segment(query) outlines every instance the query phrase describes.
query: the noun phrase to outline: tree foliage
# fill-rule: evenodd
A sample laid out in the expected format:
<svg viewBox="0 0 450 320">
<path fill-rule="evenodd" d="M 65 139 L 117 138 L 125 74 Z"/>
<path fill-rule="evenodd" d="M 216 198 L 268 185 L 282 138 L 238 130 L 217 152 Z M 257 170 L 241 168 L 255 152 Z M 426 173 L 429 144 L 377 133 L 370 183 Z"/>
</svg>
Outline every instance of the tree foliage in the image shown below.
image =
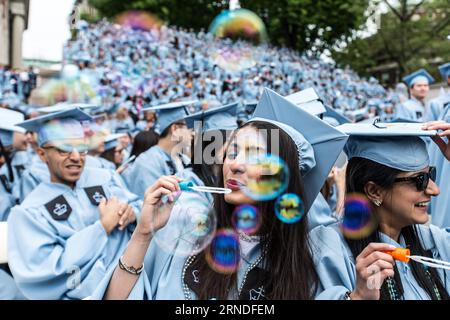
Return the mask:
<svg viewBox="0 0 450 320">
<path fill-rule="evenodd" d="M 242 7 L 253 11 L 261 17 L 266 25 L 271 43 L 288 47 L 302 51 L 308 51 L 320 54 L 323 50 L 333 48 L 336 42 L 348 39 L 365 21 L 365 13 L 370 0 L 360 0 L 356 1 L 342 0 L 240 0 Z M 191 28 L 197 31 L 201 29 L 206 30 L 216 15 L 228 7 L 229 1 L 219 0 L 133 0 L 129 1 L 117 0 L 90 0 L 91 5 L 98 9 L 101 14 L 107 17 L 112 17 L 121 12 L 132 9 L 139 9 L 146 10 L 155 14 L 170 24 L 186 28 Z"/>
<path fill-rule="evenodd" d="M 334 50 L 333 57 L 340 65 L 349 65 L 361 74 L 366 73 L 371 68 L 381 64 L 396 63 L 399 77 L 422 67 L 426 68 L 437 77 L 439 77 L 435 64 L 450 61 L 450 42 L 447 38 L 450 34 L 450 0 L 400 0 L 396 2 L 388 0 L 376 0 L 382 3 L 388 8 L 388 12 L 382 16 L 380 26 L 376 34 L 366 38 L 359 38 L 354 40 L 343 50 Z"/>
</svg>

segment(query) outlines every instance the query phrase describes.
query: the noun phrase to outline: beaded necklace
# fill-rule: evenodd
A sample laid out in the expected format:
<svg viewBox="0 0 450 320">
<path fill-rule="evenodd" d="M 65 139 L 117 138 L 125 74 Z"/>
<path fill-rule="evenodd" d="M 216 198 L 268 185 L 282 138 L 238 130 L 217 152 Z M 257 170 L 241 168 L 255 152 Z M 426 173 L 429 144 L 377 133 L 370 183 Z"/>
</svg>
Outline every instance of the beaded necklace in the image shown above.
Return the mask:
<svg viewBox="0 0 450 320">
<path fill-rule="evenodd" d="M 185 278 L 186 272 L 189 267 L 194 261 L 196 259 L 196 255 L 191 255 L 186 259 L 182 272 L 181 280 L 182 282 L 184 296 L 185 300 L 192 300 L 191 294 L 191 290 L 190 289 L 184 280 Z M 247 277 L 250 271 L 254 269 L 262 260 L 265 256 L 267 252 L 267 245 L 266 245 L 261 255 L 247 268 L 240 286 L 238 290 L 238 295 L 239 297 L 247 279 Z"/>
<path fill-rule="evenodd" d="M 387 277 L 389 278 L 386 278 L 386 282 L 388 289 L 390 300 L 400 300 L 401 298 L 396 285 L 395 279 L 391 277 Z M 438 300 L 442 300 L 441 294 L 440 293 L 435 283 L 432 279 L 431 273 L 429 272 L 428 268 L 425 268 L 425 272 L 428 278 L 433 285 L 433 290 Z"/>
</svg>

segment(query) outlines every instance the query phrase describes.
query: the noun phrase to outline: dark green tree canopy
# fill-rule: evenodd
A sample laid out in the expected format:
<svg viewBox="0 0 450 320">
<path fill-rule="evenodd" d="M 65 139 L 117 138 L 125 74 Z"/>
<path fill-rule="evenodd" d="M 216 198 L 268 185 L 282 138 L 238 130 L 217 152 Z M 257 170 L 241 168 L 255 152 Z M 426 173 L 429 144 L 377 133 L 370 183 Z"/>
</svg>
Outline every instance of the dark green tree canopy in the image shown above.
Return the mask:
<svg viewBox="0 0 450 320">
<path fill-rule="evenodd" d="M 437 65 L 450 61 L 450 42 L 447 38 L 450 34 L 450 0 L 401 0 L 397 1 L 387 0 L 375 0 L 387 6 L 388 12 L 381 16 L 380 23 L 377 33 L 367 38 L 355 38 L 344 50 L 334 50 L 333 57 L 340 65 L 349 65 L 360 74 L 370 74 L 375 67 L 382 65 L 396 69 L 397 73 L 395 81 L 399 81 L 402 76 L 420 68 L 427 68 L 436 78 L 441 79 L 437 70 Z"/>
<path fill-rule="evenodd" d="M 285 46 L 302 51 L 309 51 L 320 54 L 325 49 L 331 49 L 337 41 L 341 41 L 346 39 L 366 21 L 365 13 L 370 0 L 360 0 L 356 1 L 342 0 L 240 0 L 242 7 L 253 11 L 261 17 L 266 25 L 271 43 L 277 45 Z M 139 9 L 149 11 L 170 24 L 198 31 L 202 29 L 207 30 L 214 17 L 224 9 L 228 9 L 229 1 L 219 0 L 133 0 L 129 1 L 117 0 L 90 0 L 90 4 L 99 10 L 100 14 L 107 17 L 113 17 L 117 14 L 130 9 Z"/>
</svg>

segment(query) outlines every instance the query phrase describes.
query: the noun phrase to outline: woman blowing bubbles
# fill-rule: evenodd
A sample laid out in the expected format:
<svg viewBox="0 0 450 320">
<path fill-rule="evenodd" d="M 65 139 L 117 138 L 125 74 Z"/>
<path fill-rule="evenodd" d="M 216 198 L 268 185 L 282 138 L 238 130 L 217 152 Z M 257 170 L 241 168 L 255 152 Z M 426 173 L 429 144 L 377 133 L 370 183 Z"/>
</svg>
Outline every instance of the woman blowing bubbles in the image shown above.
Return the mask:
<svg viewBox="0 0 450 320">
<path fill-rule="evenodd" d="M 257 201 L 242 190 L 251 180 L 244 161 L 255 155 L 273 154 L 279 142 L 279 156 L 287 166 L 290 177 L 284 192 L 300 196 L 306 212 L 310 208 L 346 140 L 346 136 L 305 112 L 270 90 L 266 90 L 255 114 L 259 118 L 255 118 L 238 130 L 226 149 L 218 185 L 232 190 L 230 194 L 216 196 L 214 203 L 217 219 L 217 230 L 233 228 L 232 219 L 233 213 L 238 205 L 254 205 L 261 214 L 261 226 L 252 236 L 241 234 L 236 244 L 238 251 L 237 268 L 230 272 L 217 272 L 218 268 L 211 265 L 210 257 L 219 241 L 214 240 L 203 250 L 193 255 L 184 256 L 163 250 L 156 240 L 158 234 L 170 226 L 178 213 L 173 208 L 174 192 L 180 192 L 179 183 L 181 179 L 174 176 L 162 177 L 146 191 L 142 217 L 121 260 L 123 268 L 117 266 L 97 288 L 94 298 L 119 299 L 312 299 L 317 286 L 317 275 L 314 270 L 307 230 L 307 214 L 301 219 L 292 220 L 292 216 L 286 215 L 278 219 L 275 213 L 275 198 L 265 201 Z M 325 149 L 329 153 L 326 161 L 316 161 L 313 155 Z M 158 210 L 163 195 L 168 195 L 170 204 Z M 184 199 L 190 193 L 185 193 L 177 201 L 182 208 Z M 297 203 L 288 197 L 287 210 Z M 271 130 L 277 130 L 278 139 L 272 140 Z M 275 108 L 283 108 L 283 115 L 276 115 Z M 134 271 L 144 265 L 144 271 L 140 274 Z M 299 132 L 298 128 L 304 128 L 304 133 Z M 328 138 L 323 140 L 319 133 Z M 309 186 L 307 191 L 303 184 Z"/>
</svg>

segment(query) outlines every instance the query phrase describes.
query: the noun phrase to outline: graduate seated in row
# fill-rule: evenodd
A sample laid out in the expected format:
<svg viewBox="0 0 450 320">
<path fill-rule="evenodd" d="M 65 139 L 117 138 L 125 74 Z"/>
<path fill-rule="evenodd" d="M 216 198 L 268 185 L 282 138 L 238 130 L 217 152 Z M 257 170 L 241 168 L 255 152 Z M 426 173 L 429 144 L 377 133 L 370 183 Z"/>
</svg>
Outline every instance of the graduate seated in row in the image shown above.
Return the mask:
<svg viewBox="0 0 450 320">
<path fill-rule="evenodd" d="M 156 181 L 160 177 L 164 175 L 174 175 L 190 165 L 188 157 L 182 153 L 185 148 L 190 146 L 192 138 L 192 132 L 186 126 L 184 119 L 188 114 L 186 107 L 196 101 L 181 101 L 143 109 L 146 111 L 157 111 L 158 114 L 154 131 L 160 135 L 157 144 L 141 154 L 137 158 L 134 162 L 122 175 L 130 191 L 143 198 L 146 189 Z"/>
<path fill-rule="evenodd" d="M 115 265 L 130 238 L 141 204 L 137 196 L 124 189 L 119 176 L 110 170 L 86 167 L 85 163 L 89 146 L 81 121 L 91 120 L 91 116 L 76 108 L 70 110 L 53 113 L 25 121 L 19 125 L 30 131 L 38 133 L 38 155 L 47 166 L 50 176 L 49 181 L 43 181 L 28 195 L 22 203 L 12 209 L 8 219 L 8 249 L 9 265 L 18 288 L 27 299 L 81 299 L 90 295 L 111 265 Z"/>
</svg>

